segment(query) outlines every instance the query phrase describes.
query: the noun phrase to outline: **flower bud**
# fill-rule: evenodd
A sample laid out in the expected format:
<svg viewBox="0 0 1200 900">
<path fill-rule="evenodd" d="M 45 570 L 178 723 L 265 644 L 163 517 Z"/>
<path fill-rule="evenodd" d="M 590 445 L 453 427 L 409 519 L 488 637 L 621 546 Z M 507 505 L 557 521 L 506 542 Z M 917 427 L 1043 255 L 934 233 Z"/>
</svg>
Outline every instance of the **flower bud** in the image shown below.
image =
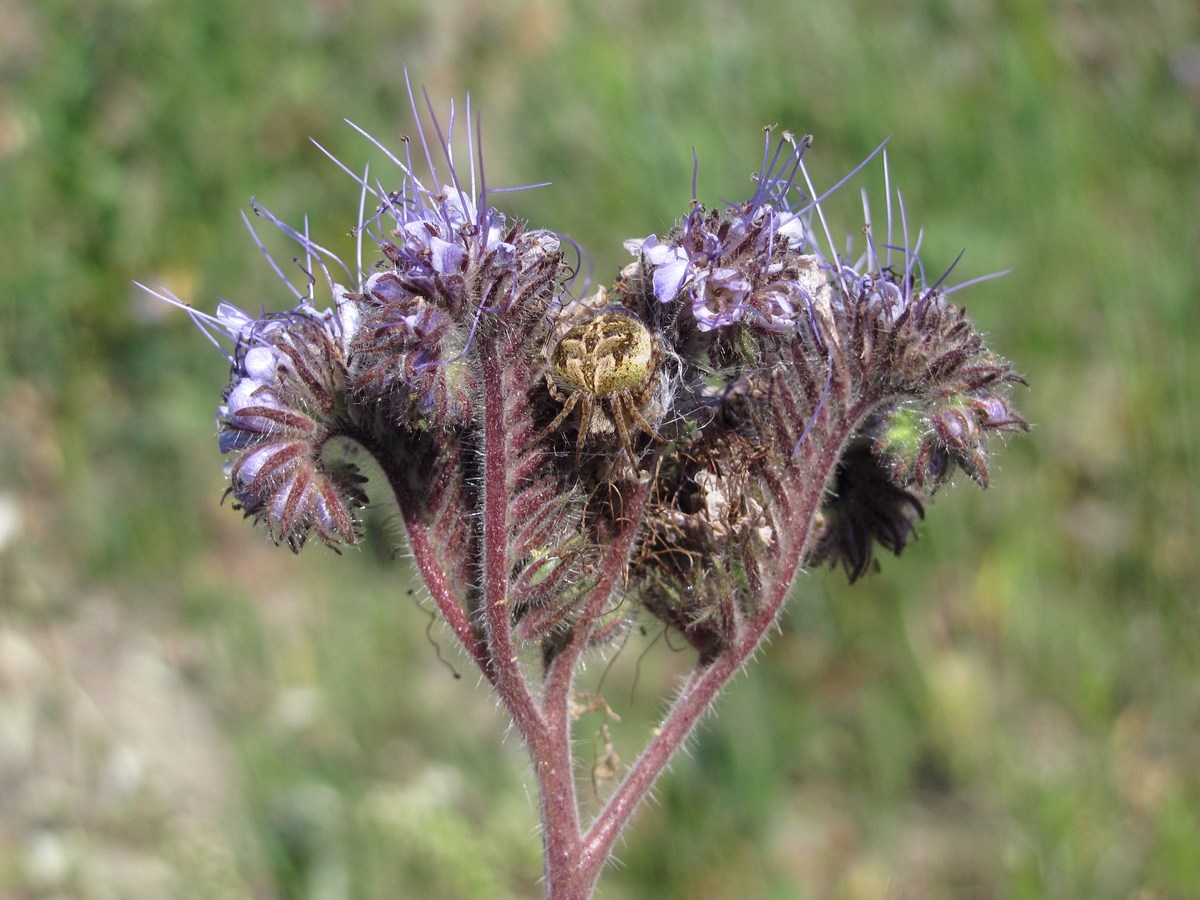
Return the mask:
<svg viewBox="0 0 1200 900">
<path fill-rule="evenodd" d="M 932 429 L 938 440 L 952 453 L 961 454 L 978 444 L 980 435 L 979 420 L 966 409 L 956 404 L 948 404 L 932 412 L 929 417 Z"/>
</svg>

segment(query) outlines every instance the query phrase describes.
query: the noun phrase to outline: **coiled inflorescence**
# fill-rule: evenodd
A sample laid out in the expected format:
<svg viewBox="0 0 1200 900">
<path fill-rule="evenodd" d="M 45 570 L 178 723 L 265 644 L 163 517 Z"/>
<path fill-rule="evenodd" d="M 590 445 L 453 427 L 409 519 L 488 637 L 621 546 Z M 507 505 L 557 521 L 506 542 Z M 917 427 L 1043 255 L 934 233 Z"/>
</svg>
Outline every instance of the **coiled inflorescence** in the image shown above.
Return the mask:
<svg viewBox="0 0 1200 900">
<path fill-rule="evenodd" d="M 986 487 L 988 434 L 1026 428 L 1006 395 L 1019 376 L 988 348 L 941 283 L 927 284 L 914 246 L 893 228 L 890 184 L 884 239 L 877 245 L 867 211 L 866 247 L 856 260 L 839 253 L 802 157 L 811 140 L 768 136 L 753 195 L 744 202 L 710 210 L 696 197 L 674 230 L 625 242 L 634 259 L 608 289 L 577 290 L 558 235 L 510 222 L 490 204 L 475 127 L 467 172 L 452 164 L 453 110 L 448 128 L 420 138 L 430 185 L 418 177 L 407 139 L 403 159 L 392 155 L 403 185 L 390 193 L 355 176 L 376 209 L 355 231 L 378 242 L 382 258 L 369 274 L 348 272 L 350 288 L 327 276 L 335 304 L 323 313 L 312 306 L 312 278 L 292 312 L 252 318 L 226 304 L 198 321 L 232 339 L 231 378 L 218 419 L 221 451 L 231 455 L 229 489 L 239 507 L 297 551 L 311 532 L 328 543 L 354 543 L 366 486 L 345 446 L 363 448 L 380 463 L 411 534 L 437 547 L 439 577 L 462 606 L 465 626 L 485 640 L 480 572 L 504 571 L 503 597 L 519 638 L 539 644 L 547 664 L 583 628 L 594 642 L 616 635 L 638 605 L 687 638 L 705 659 L 714 659 L 737 639 L 771 585 L 800 562 L 842 564 L 852 581 L 870 568 L 875 545 L 898 554 L 908 543 L 928 497 L 959 469 Z M 331 258 L 323 248 L 256 208 L 300 242 L 309 259 Z M 489 479 L 501 477 L 506 509 L 494 511 Z"/>
</svg>

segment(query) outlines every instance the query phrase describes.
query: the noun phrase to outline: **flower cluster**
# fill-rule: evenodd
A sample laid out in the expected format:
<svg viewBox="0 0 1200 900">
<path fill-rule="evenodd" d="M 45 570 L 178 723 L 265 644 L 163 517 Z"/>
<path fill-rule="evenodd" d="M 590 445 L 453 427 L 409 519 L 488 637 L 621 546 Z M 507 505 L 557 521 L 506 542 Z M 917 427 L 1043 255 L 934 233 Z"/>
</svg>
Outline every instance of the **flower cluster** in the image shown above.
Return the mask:
<svg viewBox="0 0 1200 900">
<path fill-rule="evenodd" d="M 369 273 L 350 273 L 351 288 L 329 279 L 335 307 L 320 313 L 312 305 L 312 280 L 293 311 L 252 318 L 223 303 L 214 317 L 194 316 L 233 341 L 231 382 L 218 421 L 234 499 L 276 539 L 298 549 L 312 532 L 328 543 L 354 543 L 365 483 L 347 456 L 326 451 L 340 441 L 367 450 L 382 467 L 412 536 L 421 528 L 441 551 L 440 571 L 479 639 L 480 574 L 492 563 L 505 575 L 499 590 L 522 637 L 551 650 L 582 629 L 611 636 L 633 605 L 594 596 L 597 584 L 626 585 L 628 596 L 711 658 L 733 644 L 763 604 L 764 586 L 801 563 L 841 563 L 852 581 L 869 568 L 876 545 L 898 554 L 911 538 L 928 497 L 959 468 L 987 486 L 986 435 L 1027 427 L 1010 406 L 1006 389 L 1021 378 L 988 349 L 939 281 L 927 286 L 914 249 L 887 224 L 882 257 L 870 233 L 862 258 L 850 261 L 837 252 L 803 159 L 810 140 L 768 135 L 754 193 L 747 201 L 710 210 L 694 195 L 688 212 L 671 232 L 625 242 L 634 258 L 610 288 L 577 297 L 559 236 L 509 221 L 491 205 L 477 156 L 463 173 L 452 164 L 453 117 L 432 144 L 419 132 L 430 179 L 419 179 L 407 139 L 403 158 L 388 155 L 401 174 L 402 188 L 385 194 L 355 176 L 376 207 L 355 231 L 378 242 L 382 258 Z M 256 207 L 319 260 L 328 251 Z M 487 518 L 489 478 L 499 478 L 506 508 Z M 431 148 L 439 151 L 448 174 L 441 178 Z"/>
<path fill-rule="evenodd" d="M 354 512 L 366 502 L 362 479 L 352 465 L 323 458 L 326 442 L 340 430 L 341 409 L 338 400 L 346 391 L 348 347 L 357 327 L 357 309 L 342 297 L 335 309 L 319 313 L 305 302 L 289 313 L 252 318 L 223 302 L 210 322 L 235 341 L 231 381 L 218 412 L 219 445 L 222 452 L 238 454 L 228 466 L 229 492 L 246 515 L 265 522 L 271 536 L 299 550 L 311 530 L 327 541 L 354 542 L 358 530 Z"/>
<path fill-rule="evenodd" d="M 866 211 L 866 247 L 857 260 L 840 253 L 803 159 L 811 140 L 768 134 L 752 197 L 711 210 L 695 196 L 676 228 L 625 242 L 633 257 L 610 286 L 578 288 L 561 236 L 508 220 L 493 205 L 483 174 L 478 125 L 467 129 L 468 167 L 454 165 L 454 109 L 445 130 L 434 117 L 431 140 L 417 118 L 422 178 L 406 138 L 403 158 L 388 153 L 402 185 L 390 193 L 348 170 L 362 188 L 357 241 L 373 240 L 382 258 L 368 271 L 352 271 L 307 235 L 254 208 L 302 247 L 307 282 L 292 311 L 252 317 L 224 303 L 209 317 L 164 292 L 228 351 L 231 373 L 218 414 L 219 441 L 236 506 L 296 552 L 311 534 L 334 546 L 356 542 L 368 486 L 354 461 L 365 452 L 383 474 L 372 495 L 386 489 L 397 503 L 413 560 L 443 621 L 498 694 L 533 754 L 544 809 L 548 895 L 585 896 L 632 810 L 728 679 L 750 658 L 774 624 L 801 566 L 840 565 L 852 582 L 871 569 L 877 547 L 899 555 L 912 538 L 928 499 L 960 469 L 985 488 L 989 478 L 988 438 L 1026 428 L 1007 395 L 1019 378 L 948 298 L 965 284 L 928 283 L 884 167 L 888 216 L 878 243 Z M 613 643 L 644 612 L 695 650 L 696 667 L 646 749 L 585 836 L 578 827 L 570 734 L 574 675 L 587 649 Z M 319 312 L 312 301 L 318 276 L 328 282 L 333 308 Z M 532 658 L 540 661 L 542 685 L 531 688 Z M 900 212 L 901 234 L 893 230 L 893 199 Z"/>
<path fill-rule="evenodd" d="M 751 202 L 735 209 L 706 212 L 696 205 L 668 244 L 660 241 L 656 235 L 626 242 L 626 247 L 653 269 L 653 294 L 663 304 L 677 303 L 686 309 L 698 330 L 706 333 L 745 321 L 767 331 L 786 332 L 796 328 L 798 315 L 813 299 L 811 292 L 825 282 L 805 277 L 804 270 L 788 266 L 788 257 L 805 243 L 802 221 L 793 214 L 781 214 L 768 205 Z"/>
<path fill-rule="evenodd" d="M 408 191 L 390 193 L 376 215 L 394 220 L 392 235 L 380 241 L 387 265 L 367 279 L 353 299 L 362 306 L 363 338 L 355 345 L 355 390 L 362 395 L 387 398 L 392 421 L 407 427 L 439 427 L 469 423 L 473 414 L 473 398 L 479 391 L 478 373 L 470 364 L 470 345 L 481 323 L 507 317 L 532 302 L 545 303 L 556 291 L 560 257 L 558 237 L 548 232 L 526 232 L 520 224 L 508 227 L 503 213 L 479 205 L 457 185 L 445 185 L 434 195 L 410 175 Z M 411 174 L 411 159 L 402 168 Z"/>
</svg>

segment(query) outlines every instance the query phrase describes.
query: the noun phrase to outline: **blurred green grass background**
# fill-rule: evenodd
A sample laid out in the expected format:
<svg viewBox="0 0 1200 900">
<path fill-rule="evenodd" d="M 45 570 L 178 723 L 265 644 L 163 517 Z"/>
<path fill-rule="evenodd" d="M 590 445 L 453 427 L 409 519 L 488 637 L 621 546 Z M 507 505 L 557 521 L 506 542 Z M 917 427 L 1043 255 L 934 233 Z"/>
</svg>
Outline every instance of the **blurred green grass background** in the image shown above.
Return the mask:
<svg viewBox="0 0 1200 900">
<path fill-rule="evenodd" d="M 956 296 L 1033 385 L 1016 398 L 1035 431 L 999 451 L 989 492 L 964 482 L 938 499 L 915 547 L 851 589 L 826 571 L 802 577 L 781 632 L 729 693 L 635 821 L 600 889 L 601 898 L 1167 898 L 1200 896 L 1200 678 L 1197 541 L 1197 252 L 1200 247 L 1200 10 L 1194 4 L 937 0 L 915 3 L 658 2 L 311 2 L 247 7 L 229 0 L 0 0 L 0 804 L 0 897 L 504 898 L 538 896 L 539 842 L 523 752 L 484 690 L 421 609 L 387 509 L 376 512 L 366 546 L 338 557 L 315 547 L 298 559 L 270 545 L 226 506 L 212 419 L 226 366 L 181 314 L 138 293 L 130 281 L 160 282 L 210 311 L 220 295 L 250 310 L 291 305 L 237 219 L 251 195 L 347 254 L 357 205 L 355 186 L 308 142 L 310 135 L 354 167 L 372 154 L 343 116 L 393 144 L 411 127 L 402 69 L 427 86 L 439 110 L 468 91 L 483 114 L 490 184 L 555 183 L 505 200 L 505 209 L 580 240 L 606 282 L 623 261 L 622 239 L 664 230 L 687 209 L 694 145 L 703 200 L 745 196 L 767 122 L 817 136 L 808 160 L 828 185 L 889 134 L 892 169 L 933 270 L 967 249 L 958 278 L 1011 268 L 1013 274 Z M 686 660 L 661 644 L 622 652 L 606 682 L 618 751 L 629 760 Z M 838 199 L 846 232 L 861 222 L 853 187 Z M 588 716 L 578 729 L 585 761 L 601 721 Z"/>
</svg>

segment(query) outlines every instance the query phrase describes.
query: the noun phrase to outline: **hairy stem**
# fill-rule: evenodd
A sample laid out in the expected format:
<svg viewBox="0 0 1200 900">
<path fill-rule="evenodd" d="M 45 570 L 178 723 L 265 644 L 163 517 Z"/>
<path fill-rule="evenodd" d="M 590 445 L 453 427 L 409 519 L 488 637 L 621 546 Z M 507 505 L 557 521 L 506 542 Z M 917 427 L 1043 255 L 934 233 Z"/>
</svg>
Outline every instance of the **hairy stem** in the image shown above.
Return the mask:
<svg viewBox="0 0 1200 900">
<path fill-rule="evenodd" d="M 522 670 L 512 636 L 508 591 L 509 562 L 508 503 L 512 492 L 508 483 L 510 426 L 506 419 L 506 386 L 503 379 L 504 359 L 495 342 L 488 340 L 481 349 L 485 395 L 483 449 L 483 617 L 496 690 L 523 735 L 532 760 L 540 794 L 543 831 L 545 888 L 548 896 L 560 900 L 584 900 L 590 893 L 591 882 L 584 879 L 579 865 L 581 840 L 570 738 L 570 719 L 565 704 L 552 704 L 545 714 L 539 710 Z"/>
<path fill-rule="evenodd" d="M 474 633 L 465 610 L 454 593 L 429 539 L 428 530 L 421 520 L 420 506 L 412 495 L 406 475 L 395 468 L 393 455 L 370 451 L 383 471 L 396 499 L 404 523 L 413 560 L 438 610 L 463 647 L 493 684 L 494 678 L 487 661 L 487 649 Z"/>
<path fill-rule="evenodd" d="M 562 900 L 590 897 L 602 867 L 588 866 L 583 852 L 574 782 L 574 759 L 571 749 L 571 726 L 570 701 L 573 682 L 581 656 L 628 562 L 648 491 L 646 482 L 640 481 L 627 490 L 623 499 L 620 530 L 601 560 L 595 585 L 589 591 L 576 628 L 549 668 L 545 681 L 543 707 L 548 727 L 556 774 L 568 773 L 571 793 L 571 820 L 558 808 L 549 804 L 543 792 L 543 826 L 546 836 L 546 897 Z"/>
<path fill-rule="evenodd" d="M 486 400 L 484 406 L 482 494 L 482 616 L 486 634 L 488 655 L 498 693 L 528 742 L 544 731 L 545 725 L 521 670 L 519 656 L 512 638 L 508 591 L 509 565 L 508 505 L 510 494 L 508 482 L 509 460 L 508 434 L 510 430 L 505 412 L 505 387 L 500 352 L 494 341 L 488 339 L 481 351 Z"/>
<path fill-rule="evenodd" d="M 648 483 L 642 479 L 634 484 L 627 486 L 623 496 L 619 532 L 612 539 L 597 569 L 596 582 L 587 594 L 578 622 L 569 640 L 556 656 L 547 673 L 544 706 L 549 716 L 551 709 L 567 709 L 576 668 L 603 613 L 628 565 L 629 556 L 633 548 L 648 493 Z"/>
<path fill-rule="evenodd" d="M 744 624 L 732 644 L 706 667 L 698 667 L 688 678 L 658 730 L 583 838 L 584 866 L 595 882 L 612 852 L 615 841 L 662 772 L 733 675 L 749 661 L 778 617 L 802 560 L 825 489 L 851 429 L 846 427 L 839 436 L 827 435 L 810 446 L 813 452 L 801 454 L 803 460 L 793 462 L 788 473 L 808 472 L 809 478 L 791 477 L 792 521 L 788 524 L 789 542 L 777 558 L 775 575 L 764 587 L 764 595 L 755 613 Z"/>
</svg>

